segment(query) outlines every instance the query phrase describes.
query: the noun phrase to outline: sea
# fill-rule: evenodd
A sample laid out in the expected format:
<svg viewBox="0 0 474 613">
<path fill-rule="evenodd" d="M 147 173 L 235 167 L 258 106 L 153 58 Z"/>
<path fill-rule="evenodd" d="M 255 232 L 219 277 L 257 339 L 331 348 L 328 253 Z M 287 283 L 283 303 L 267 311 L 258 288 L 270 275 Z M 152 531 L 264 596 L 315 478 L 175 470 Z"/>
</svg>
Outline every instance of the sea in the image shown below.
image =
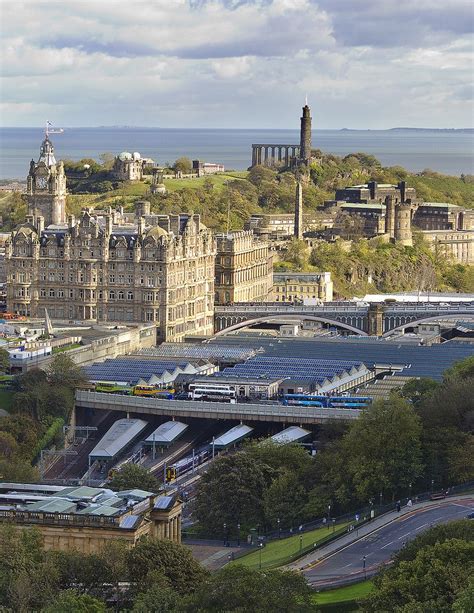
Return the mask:
<svg viewBox="0 0 474 613">
<path fill-rule="evenodd" d="M 138 151 L 142 156 L 151 158 L 161 165 L 171 162 L 181 156 L 224 164 L 227 170 L 239 170 L 248 168 L 251 162 L 251 143 L 297 144 L 299 140 L 299 130 L 243 129 L 185 129 L 130 127 L 112 127 L 82 128 L 65 128 L 63 133 L 51 135 L 57 159 L 79 160 L 85 158 L 97 159 L 101 153 L 109 152 L 115 155 L 123 151 Z M 456 175 L 474 173 L 474 132 L 468 131 L 396 129 L 392 130 L 344 130 L 315 130 L 312 134 L 313 147 L 340 156 L 356 152 L 363 152 L 374 155 L 385 166 L 400 165 L 413 172 L 418 172 L 428 168 L 444 174 Z M 38 158 L 40 145 L 45 133 L 39 128 L 0 128 L 0 179 L 24 179 L 27 174 L 30 160 Z"/>
</svg>

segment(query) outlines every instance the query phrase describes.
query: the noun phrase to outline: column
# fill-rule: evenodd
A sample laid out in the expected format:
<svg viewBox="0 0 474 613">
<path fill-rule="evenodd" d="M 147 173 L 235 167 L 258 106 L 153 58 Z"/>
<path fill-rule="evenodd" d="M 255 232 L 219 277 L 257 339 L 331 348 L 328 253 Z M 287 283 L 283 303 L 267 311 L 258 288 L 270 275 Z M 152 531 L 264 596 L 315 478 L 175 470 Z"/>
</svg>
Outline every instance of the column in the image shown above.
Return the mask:
<svg viewBox="0 0 474 613">
<path fill-rule="evenodd" d="M 281 162 L 282 160 L 282 148 L 280 145 L 278 148 L 278 161 Z"/>
<path fill-rule="evenodd" d="M 272 153 L 272 157 L 271 159 L 272 165 L 275 161 L 275 148 L 273 145 L 271 149 Z"/>
<path fill-rule="evenodd" d="M 289 147 L 285 147 L 285 165 L 288 166 L 289 166 Z"/>
<path fill-rule="evenodd" d="M 264 160 L 266 165 L 268 165 L 268 159 L 269 149 L 266 145 L 266 147 L 264 147 L 265 156 Z"/>
<path fill-rule="evenodd" d="M 254 146 L 252 146 L 252 166 L 256 165 L 256 147 Z"/>
</svg>

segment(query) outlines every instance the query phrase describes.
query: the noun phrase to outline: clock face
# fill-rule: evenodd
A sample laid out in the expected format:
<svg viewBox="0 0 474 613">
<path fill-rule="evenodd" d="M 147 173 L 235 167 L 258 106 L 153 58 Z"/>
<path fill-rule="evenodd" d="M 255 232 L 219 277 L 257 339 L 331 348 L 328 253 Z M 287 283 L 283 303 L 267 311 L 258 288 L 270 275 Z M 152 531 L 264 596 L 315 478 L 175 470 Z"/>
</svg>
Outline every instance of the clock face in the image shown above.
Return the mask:
<svg viewBox="0 0 474 613">
<path fill-rule="evenodd" d="M 39 189 L 45 189 L 47 186 L 47 179 L 44 177 L 37 177 L 36 180 L 36 187 Z"/>
</svg>

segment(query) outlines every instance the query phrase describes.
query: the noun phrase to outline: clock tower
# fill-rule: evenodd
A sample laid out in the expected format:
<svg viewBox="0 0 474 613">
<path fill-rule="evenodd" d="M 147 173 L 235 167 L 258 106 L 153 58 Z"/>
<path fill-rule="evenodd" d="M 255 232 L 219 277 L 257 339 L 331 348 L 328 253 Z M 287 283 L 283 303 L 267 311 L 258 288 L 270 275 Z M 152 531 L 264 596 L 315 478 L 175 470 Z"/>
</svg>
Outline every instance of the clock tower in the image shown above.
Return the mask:
<svg viewBox="0 0 474 613">
<path fill-rule="evenodd" d="M 29 173 L 27 179 L 27 190 L 26 195 L 28 206 L 28 215 L 36 217 L 42 216 L 46 227 L 50 225 L 60 225 L 66 223 L 66 178 L 62 161 L 57 163 L 54 156 L 54 149 L 47 132 L 40 148 L 40 156 L 37 163 L 31 160 Z"/>
</svg>

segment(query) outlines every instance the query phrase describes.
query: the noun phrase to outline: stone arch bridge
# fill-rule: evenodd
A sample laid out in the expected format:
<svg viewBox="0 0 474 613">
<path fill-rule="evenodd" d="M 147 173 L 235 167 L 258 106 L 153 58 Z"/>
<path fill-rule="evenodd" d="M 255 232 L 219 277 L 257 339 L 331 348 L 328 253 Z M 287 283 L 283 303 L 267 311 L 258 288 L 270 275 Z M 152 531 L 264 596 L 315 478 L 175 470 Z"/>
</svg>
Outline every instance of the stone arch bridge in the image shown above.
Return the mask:
<svg viewBox="0 0 474 613">
<path fill-rule="evenodd" d="M 240 303 L 227 306 L 216 306 L 215 311 L 215 335 L 219 336 L 250 325 L 262 323 L 285 323 L 306 320 L 318 321 L 324 324 L 340 327 L 354 334 L 377 336 L 384 336 L 396 330 L 402 330 L 410 326 L 437 320 L 447 320 L 454 321 L 468 317 L 474 317 L 474 302 L 433 303 L 429 302 L 403 303 L 381 303 L 329 302 L 320 306 L 276 303 Z"/>
</svg>

